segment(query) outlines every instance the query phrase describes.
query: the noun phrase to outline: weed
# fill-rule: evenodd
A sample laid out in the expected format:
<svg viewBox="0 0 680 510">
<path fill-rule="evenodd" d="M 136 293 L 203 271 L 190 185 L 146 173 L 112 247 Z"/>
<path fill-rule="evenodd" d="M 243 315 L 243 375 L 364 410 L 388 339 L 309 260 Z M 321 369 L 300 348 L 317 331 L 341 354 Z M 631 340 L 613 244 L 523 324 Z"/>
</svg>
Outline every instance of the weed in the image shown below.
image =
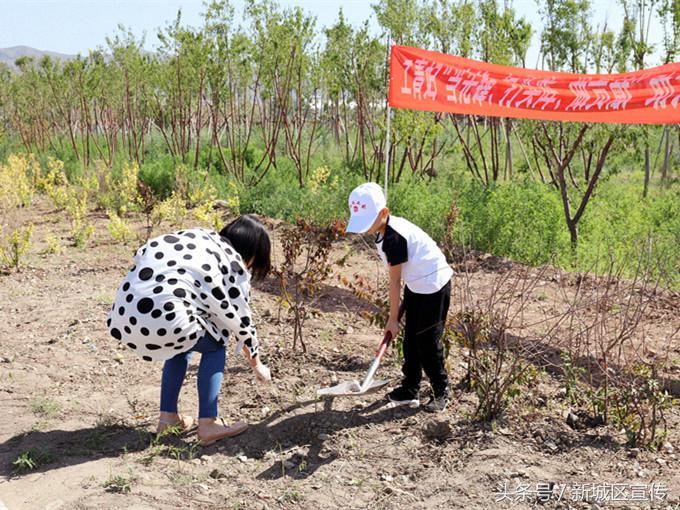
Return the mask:
<svg viewBox="0 0 680 510">
<path fill-rule="evenodd" d="M 108 479 L 102 485 L 107 492 L 128 494 L 132 491 L 132 486 L 137 480 L 137 478 L 130 469 L 127 475 L 110 475 Z"/>
<path fill-rule="evenodd" d="M 112 238 L 116 241 L 124 244 L 128 244 L 132 240 L 133 236 L 132 230 L 125 220 L 119 216 L 114 212 L 108 212 L 109 220 L 110 220 L 107 226 L 109 232 Z"/>
<path fill-rule="evenodd" d="M 301 494 L 297 491 L 292 489 L 287 489 L 277 500 L 282 503 L 289 503 L 293 504 L 301 502 L 303 498 Z"/>
<path fill-rule="evenodd" d="M 59 254 L 63 252 L 63 247 L 61 246 L 59 238 L 55 235 L 51 233 L 48 233 L 45 238 L 46 246 L 42 253 L 43 254 Z"/>
<path fill-rule="evenodd" d="M 87 241 L 94 232 L 94 226 L 87 220 L 88 208 L 88 199 L 87 192 L 83 190 L 79 191 L 74 190 L 69 196 L 66 206 L 66 211 L 70 217 L 71 225 L 71 235 L 73 240 L 74 246 L 81 248 L 86 245 Z"/>
<path fill-rule="evenodd" d="M 40 396 L 33 399 L 31 403 L 31 411 L 36 415 L 46 417 L 54 417 L 58 415 L 60 411 L 60 407 L 58 403 L 44 396 Z"/>
<path fill-rule="evenodd" d="M 23 229 L 18 228 L 13 230 L 6 238 L 0 238 L 0 263 L 6 267 L 18 269 L 22 260 L 30 249 L 33 226 L 30 225 Z M 0 226 L 0 236 L 2 236 L 2 230 Z"/>
<path fill-rule="evenodd" d="M 30 449 L 20 454 L 12 463 L 12 469 L 15 474 L 19 474 L 35 470 L 55 460 L 55 456 L 49 451 L 41 449 Z"/>
</svg>

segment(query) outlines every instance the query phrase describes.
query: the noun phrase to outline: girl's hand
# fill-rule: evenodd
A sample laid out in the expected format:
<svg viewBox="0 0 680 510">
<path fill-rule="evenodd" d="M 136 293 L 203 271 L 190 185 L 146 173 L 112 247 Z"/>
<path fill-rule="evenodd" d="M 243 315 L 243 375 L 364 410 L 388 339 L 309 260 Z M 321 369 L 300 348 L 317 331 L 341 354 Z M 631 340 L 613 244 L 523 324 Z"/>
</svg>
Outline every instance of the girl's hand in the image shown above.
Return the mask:
<svg viewBox="0 0 680 510">
<path fill-rule="evenodd" d="M 252 368 L 255 375 L 257 379 L 260 383 L 267 383 L 271 382 L 271 372 L 267 366 L 258 361 Z"/>
</svg>

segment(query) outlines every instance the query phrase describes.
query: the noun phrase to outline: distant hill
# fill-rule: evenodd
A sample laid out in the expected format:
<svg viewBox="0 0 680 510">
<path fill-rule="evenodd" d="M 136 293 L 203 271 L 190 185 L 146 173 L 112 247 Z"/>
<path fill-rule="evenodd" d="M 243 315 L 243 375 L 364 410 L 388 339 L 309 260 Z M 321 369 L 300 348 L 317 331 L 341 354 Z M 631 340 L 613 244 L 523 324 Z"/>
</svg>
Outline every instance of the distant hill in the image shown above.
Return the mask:
<svg viewBox="0 0 680 510">
<path fill-rule="evenodd" d="M 12 46 L 14 47 L 0 48 L 0 62 L 7 64 L 10 68 L 15 69 L 15 60 L 20 57 L 26 56 L 33 57 L 37 63 L 43 56 L 47 55 L 58 60 L 68 60 L 74 58 L 74 55 L 61 54 L 61 53 L 40 50 L 26 46 Z"/>
</svg>

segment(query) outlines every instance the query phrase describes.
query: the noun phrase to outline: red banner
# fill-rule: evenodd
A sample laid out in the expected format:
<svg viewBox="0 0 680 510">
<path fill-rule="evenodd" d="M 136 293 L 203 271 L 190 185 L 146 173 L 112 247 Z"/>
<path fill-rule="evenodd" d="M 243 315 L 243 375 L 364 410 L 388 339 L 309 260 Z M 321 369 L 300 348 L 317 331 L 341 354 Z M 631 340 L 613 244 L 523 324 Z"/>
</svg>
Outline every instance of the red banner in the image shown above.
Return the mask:
<svg viewBox="0 0 680 510">
<path fill-rule="evenodd" d="M 391 107 L 465 114 L 548 120 L 586 122 L 663 124 L 680 122 L 680 62 L 640 71 L 618 74 L 577 74 L 534 70 L 491 64 L 406 46 L 392 46 L 390 63 L 389 103 Z"/>
</svg>

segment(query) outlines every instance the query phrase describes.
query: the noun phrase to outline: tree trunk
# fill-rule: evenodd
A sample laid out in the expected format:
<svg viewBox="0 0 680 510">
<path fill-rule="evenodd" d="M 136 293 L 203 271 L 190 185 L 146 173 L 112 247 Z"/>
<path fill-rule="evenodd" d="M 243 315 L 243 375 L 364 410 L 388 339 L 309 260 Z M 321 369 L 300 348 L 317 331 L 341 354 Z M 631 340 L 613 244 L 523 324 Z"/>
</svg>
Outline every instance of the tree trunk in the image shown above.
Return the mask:
<svg viewBox="0 0 680 510">
<path fill-rule="evenodd" d="M 645 154 L 644 152 L 645 160 L 645 168 L 644 181 L 643 194 L 643 198 L 647 198 L 649 186 L 650 176 L 650 154 L 649 145 L 646 141 L 645 148 Z"/>
<path fill-rule="evenodd" d="M 512 179 L 513 168 L 512 167 L 511 135 L 512 124 L 511 123 L 511 119 L 507 117 L 505 124 L 506 146 L 506 150 L 505 175 L 506 179 Z"/>
</svg>

